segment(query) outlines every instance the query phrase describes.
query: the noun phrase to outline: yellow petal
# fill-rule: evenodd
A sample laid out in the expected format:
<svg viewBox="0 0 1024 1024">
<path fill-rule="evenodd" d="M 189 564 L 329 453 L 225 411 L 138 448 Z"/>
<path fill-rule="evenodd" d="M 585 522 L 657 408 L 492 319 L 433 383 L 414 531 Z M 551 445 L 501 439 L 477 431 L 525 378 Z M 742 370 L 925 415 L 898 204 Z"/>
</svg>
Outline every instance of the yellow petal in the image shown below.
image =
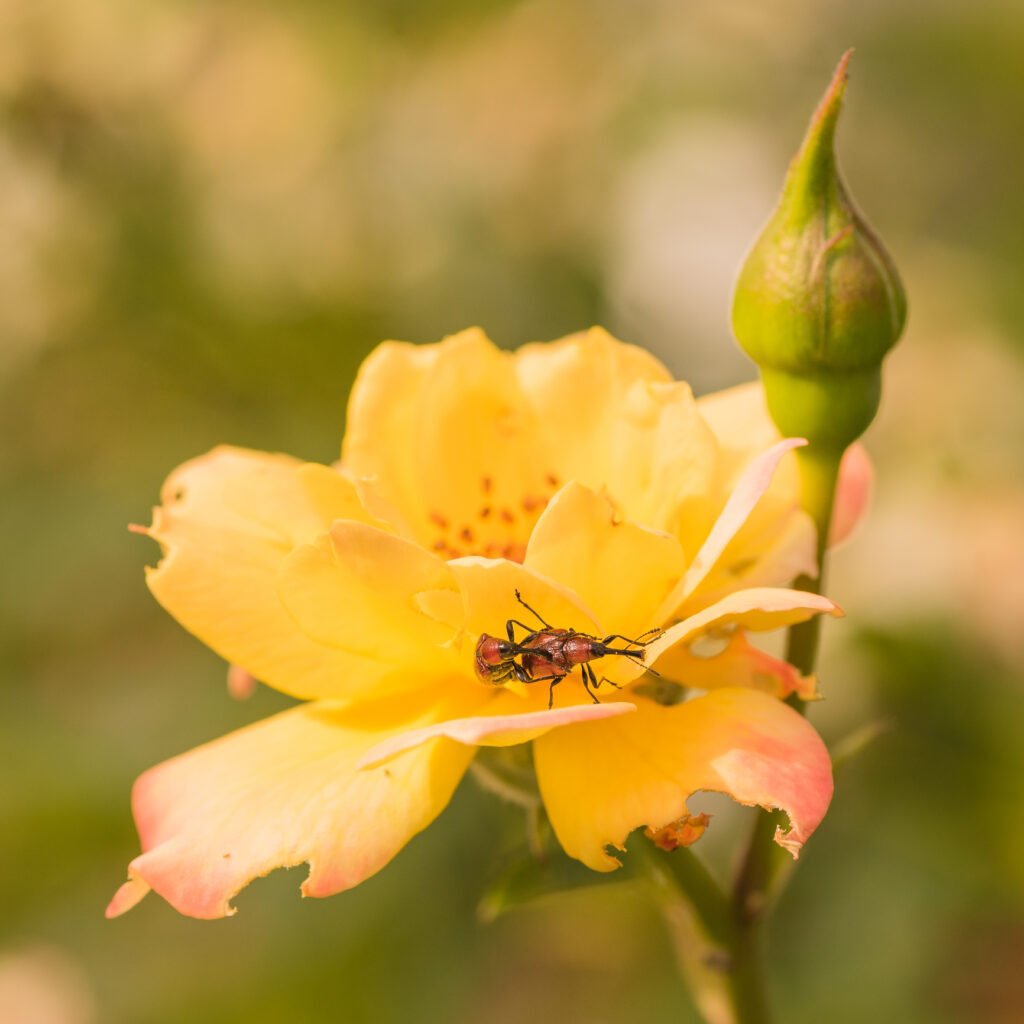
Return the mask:
<svg viewBox="0 0 1024 1024">
<path fill-rule="evenodd" d="M 592 609 L 605 629 L 630 637 L 640 635 L 656 621 L 653 614 L 685 570 L 685 554 L 676 538 L 615 517 L 614 510 L 607 498 L 573 482 L 561 490 L 544 511 L 530 539 L 524 565 L 568 586 Z"/>
<path fill-rule="evenodd" d="M 358 772 L 355 763 L 371 746 L 411 724 L 402 703 L 344 710 L 325 703 L 304 704 L 157 766 L 140 777 L 133 792 L 133 806 L 144 852 L 129 865 L 130 882 L 117 893 L 107 913 L 111 916 L 129 909 L 151 887 L 183 914 L 211 919 L 234 913 L 229 901 L 244 885 L 276 868 L 308 862 L 311 870 L 301 889 L 306 896 L 325 896 L 349 888 L 378 871 L 443 809 L 472 757 L 472 749 L 442 738 L 433 740 L 378 770 Z"/>
<path fill-rule="evenodd" d="M 697 400 L 698 409 L 719 443 L 724 462 L 723 469 L 727 478 L 736 479 L 753 458 L 779 440 L 779 434 L 768 412 L 762 384 L 756 381 L 705 395 Z M 791 479 L 797 480 L 794 472 Z"/>
<path fill-rule="evenodd" d="M 655 831 L 689 814 L 686 801 L 697 790 L 721 791 L 741 803 L 783 808 L 790 818 L 791 830 L 777 833 L 775 840 L 795 855 L 825 814 L 832 794 L 831 766 L 825 746 L 807 720 L 780 701 L 752 690 L 719 690 L 698 699 L 667 708 L 638 698 L 638 713 L 559 729 L 535 740 L 534 752 L 540 790 L 553 828 L 566 852 L 599 872 L 613 870 L 620 862 L 604 851 L 608 845 L 623 849 L 627 834 L 644 824 Z"/>
<path fill-rule="evenodd" d="M 456 581 L 443 561 L 411 542 L 363 523 L 340 520 L 312 543 L 297 548 L 284 559 L 278 576 L 281 600 L 301 630 L 315 642 L 388 665 L 412 669 L 420 675 L 457 669 L 452 653 L 443 647 L 453 638 L 454 629 L 425 613 L 415 597 L 422 592 L 457 589 Z"/>
<path fill-rule="evenodd" d="M 356 476 L 374 477 L 382 495 L 398 509 L 419 542 L 451 556 L 493 550 L 497 553 L 512 545 L 524 545 L 533 522 L 529 510 L 540 508 L 553 487 L 545 481 L 551 470 L 539 437 L 537 419 L 520 392 L 510 355 L 496 348 L 480 330 L 464 331 L 435 346 L 418 347 L 391 342 L 376 349 L 364 364 L 353 391 L 343 452 L 343 464 Z"/>
<path fill-rule="evenodd" d="M 164 547 L 164 556 L 157 568 L 147 570 L 147 582 L 155 597 L 181 624 L 228 661 L 280 690 L 299 697 L 341 696 L 349 692 L 348 679 L 366 682 L 368 667 L 362 660 L 315 644 L 300 632 L 281 604 L 277 591 L 277 571 L 290 550 L 325 529 L 335 515 L 357 516 L 361 507 L 350 484 L 335 473 L 328 486 L 322 473 L 333 473 L 324 466 L 314 470 L 287 456 L 222 447 L 180 466 L 168 479 L 162 491 L 163 507 L 156 509 L 150 534 Z M 312 500 L 307 485 L 313 474 L 321 483 L 320 493 Z"/>
<path fill-rule="evenodd" d="M 815 540 L 808 538 L 813 526 L 806 522 L 793 527 L 786 519 L 803 516 L 799 509 L 800 481 L 795 461 L 787 459 L 780 465 L 767 494 L 727 552 L 723 562 L 749 565 L 757 558 L 765 558 L 768 564 L 751 572 L 743 581 L 743 585 L 781 584 L 803 571 L 813 576 L 816 571 Z M 762 384 L 754 382 L 704 396 L 697 401 L 700 412 L 720 444 L 723 487 L 731 488 L 752 459 L 780 438 L 767 410 Z M 848 449 L 843 459 L 837 486 L 830 545 L 837 543 L 849 534 L 865 511 L 870 494 L 873 474 L 870 459 L 859 442 Z M 723 582 L 710 580 L 705 592 Z"/>
<path fill-rule="evenodd" d="M 447 565 L 462 589 L 464 600 L 464 630 L 474 638 L 483 633 L 504 637 L 507 623 L 514 619 L 521 624 L 515 631 L 518 639 L 522 639 L 524 633 L 542 629 L 545 622 L 554 628 L 573 629 L 589 634 L 602 632 L 593 611 L 586 606 L 572 590 L 529 567 L 512 562 L 474 557 L 452 560 Z M 534 609 L 543 620 L 536 618 L 516 597 L 517 589 L 524 601 Z"/>
<path fill-rule="evenodd" d="M 671 384 L 671 376 L 661 363 L 642 349 L 620 343 L 598 327 L 554 342 L 526 345 L 514 353 L 515 372 L 524 401 L 537 412 L 546 460 L 562 480 L 576 479 L 596 489 L 607 484 L 624 502 L 627 498 L 615 471 L 631 470 L 622 464 L 621 436 L 633 387 L 650 383 Z M 641 457 L 646 466 L 656 455 L 654 448 L 649 444 Z"/>
<path fill-rule="evenodd" d="M 806 440 L 793 438 L 780 441 L 751 461 L 737 481 L 723 509 L 677 587 L 666 600 L 660 619 L 667 619 L 701 583 L 747 520 L 769 486 L 782 457 L 795 447 L 806 445 Z"/>
</svg>

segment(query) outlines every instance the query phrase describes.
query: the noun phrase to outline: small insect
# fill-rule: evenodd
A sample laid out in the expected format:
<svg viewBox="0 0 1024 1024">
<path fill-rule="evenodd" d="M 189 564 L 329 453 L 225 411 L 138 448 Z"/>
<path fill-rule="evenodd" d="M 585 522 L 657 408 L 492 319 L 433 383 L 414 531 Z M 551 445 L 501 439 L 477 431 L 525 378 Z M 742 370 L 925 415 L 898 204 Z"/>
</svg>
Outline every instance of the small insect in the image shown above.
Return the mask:
<svg viewBox="0 0 1024 1024">
<path fill-rule="evenodd" d="M 520 621 L 511 619 L 506 622 L 507 641 L 484 633 L 480 636 L 476 650 L 476 672 L 483 681 L 501 685 L 514 679 L 524 683 L 550 680 L 549 709 L 553 706 L 553 688 L 576 668 L 580 667 L 585 690 L 595 703 L 601 702 L 593 691 L 605 682 L 618 688 L 617 684 L 604 677 L 598 679 L 590 662 L 609 655 L 625 656 L 639 665 L 644 665 L 644 648 L 664 632 L 659 629 L 649 630 L 635 640 L 619 634 L 611 634 L 603 639 L 575 630 L 553 627 L 522 599 L 520 592 L 515 590 L 516 599 L 542 624 L 543 629 L 533 629 Z M 617 639 L 633 648 L 617 648 L 609 645 Z M 515 637 L 516 626 L 527 632 L 520 642 Z"/>
</svg>

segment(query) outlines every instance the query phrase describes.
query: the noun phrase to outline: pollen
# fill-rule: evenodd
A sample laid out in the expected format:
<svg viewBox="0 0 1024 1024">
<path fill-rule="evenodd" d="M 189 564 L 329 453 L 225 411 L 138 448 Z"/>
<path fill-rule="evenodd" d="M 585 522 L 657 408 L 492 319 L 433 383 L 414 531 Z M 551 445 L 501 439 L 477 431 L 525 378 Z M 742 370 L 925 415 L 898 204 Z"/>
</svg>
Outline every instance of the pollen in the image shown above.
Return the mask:
<svg viewBox="0 0 1024 1024">
<path fill-rule="evenodd" d="M 458 511 L 434 509 L 427 512 L 427 518 L 433 538 L 428 544 L 441 558 L 450 559 L 473 555 L 523 562 L 532 530 L 560 483 L 555 473 L 545 470 L 533 478 L 532 487 L 511 486 L 499 476 L 484 473 L 479 479 L 479 489 L 483 499 L 467 523 Z"/>
</svg>

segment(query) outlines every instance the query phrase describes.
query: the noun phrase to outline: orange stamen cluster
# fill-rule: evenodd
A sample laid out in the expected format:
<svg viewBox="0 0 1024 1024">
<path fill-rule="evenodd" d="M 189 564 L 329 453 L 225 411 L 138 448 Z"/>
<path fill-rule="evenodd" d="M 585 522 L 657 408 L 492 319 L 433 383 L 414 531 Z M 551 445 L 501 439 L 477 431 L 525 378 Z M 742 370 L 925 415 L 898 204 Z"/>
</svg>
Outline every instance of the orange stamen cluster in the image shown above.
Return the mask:
<svg viewBox="0 0 1024 1024">
<path fill-rule="evenodd" d="M 476 555 L 492 558 L 501 558 L 521 563 L 525 557 L 527 542 L 537 520 L 560 485 L 560 479 L 553 473 L 548 472 L 542 477 L 543 485 L 537 492 L 527 493 L 517 501 L 499 504 L 493 500 L 495 489 L 494 478 L 485 474 L 480 481 L 481 499 L 476 515 L 470 522 L 454 523 L 441 513 L 434 510 L 428 514 L 429 521 L 439 532 L 431 546 L 433 551 L 447 559 Z"/>
</svg>

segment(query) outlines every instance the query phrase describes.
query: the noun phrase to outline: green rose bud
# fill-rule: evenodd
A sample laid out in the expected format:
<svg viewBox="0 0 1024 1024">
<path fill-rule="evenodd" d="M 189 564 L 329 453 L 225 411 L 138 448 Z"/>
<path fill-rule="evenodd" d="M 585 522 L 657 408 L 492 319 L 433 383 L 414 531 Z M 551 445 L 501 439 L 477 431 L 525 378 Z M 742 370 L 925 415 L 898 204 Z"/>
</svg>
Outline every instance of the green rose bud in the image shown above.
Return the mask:
<svg viewBox="0 0 1024 1024">
<path fill-rule="evenodd" d="M 881 242 L 854 205 L 837 171 L 833 145 L 836 123 L 847 76 L 848 53 L 843 56 L 788 173 L 780 203 L 746 259 L 739 276 L 732 313 L 733 329 L 742 347 L 761 368 L 770 413 L 784 436 L 805 436 L 814 445 L 840 452 L 866 429 L 877 411 L 881 385 L 880 362 L 901 335 L 906 316 L 906 299 L 896 268 Z"/>
</svg>

